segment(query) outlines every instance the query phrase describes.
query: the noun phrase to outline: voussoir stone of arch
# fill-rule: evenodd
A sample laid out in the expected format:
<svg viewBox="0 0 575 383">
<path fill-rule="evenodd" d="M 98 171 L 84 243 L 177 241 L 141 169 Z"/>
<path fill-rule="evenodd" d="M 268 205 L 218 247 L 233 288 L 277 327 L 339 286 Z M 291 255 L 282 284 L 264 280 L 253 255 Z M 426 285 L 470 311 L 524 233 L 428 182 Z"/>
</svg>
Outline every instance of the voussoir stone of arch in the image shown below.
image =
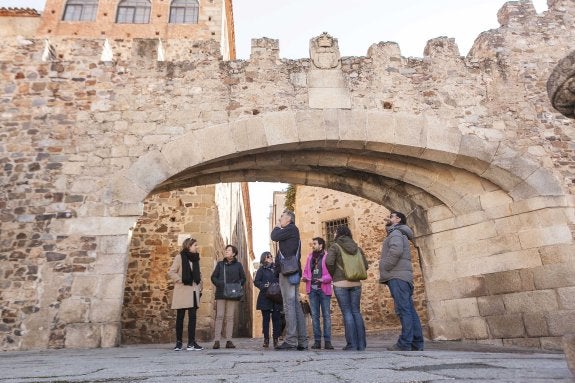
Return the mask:
<svg viewBox="0 0 575 383">
<path fill-rule="evenodd" d="M 263 122 L 268 144 L 271 145 L 281 145 L 281 144 L 298 142 L 299 140 L 297 135 L 298 131 L 296 127 L 296 122 L 295 113 L 290 111 L 278 112 L 262 115 Z"/>
<path fill-rule="evenodd" d="M 366 113 L 364 111 L 344 110 L 338 110 L 339 119 L 339 127 L 340 133 L 339 138 L 342 140 L 347 140 L 360 142 L 362 147 L 367 139 L 366 125 L 367 119 Z"/>
<path fill-rule="evenodd" d="M 408 170 L 408 166 L 406 163 L 397 161 L 378 161 L 376 165 L 376 173 L 386 176 L 386 177 L 400 180 L 404 179 L 405 175 Z"/>
<path fill-rule="evenodd" d="M 489 164 L 495 155 L 500 142 L 487 142 L 474 135 L 464 135 L 461 137 L 460 146 L 458 152 L 459 153 L 454 163 L 454 166 L 465 169 L 476 174 L 481 175 L 488 169 Z"/>
<path fill-rule="evenodd" d="M 133 181 L 129 179 L 123 174 L 117 174 L 112 177 L 110 185 L 111 185 L 109 192 L 111 201 L 116 201 L 123 204 L 130 203 L 141 203 L 145 198 L 149 192 Z"/>
<path fill-rule="evenodd" d="M 307 141 L 326 141 L 326 136 L 325 123 L 323 110 L 319 110 L 300 110 L 296 111 L 296 127 L 298 131 L 297 133 L 300 141 L 304 142 Z"/>
<path fill-rule="evenodd" d="M 393 143 L 394 144 L 393 153 L 420 158 L 426 145 L 427 129 L 424 117 L 406 113 L 397 113 L 395 119 Z"/>
<path fill-rule="evenodd" d="M 391 152 L 393 147 L 396 121 L 395 118 L 395 113 L 391 111 L 368 111 L 366 119 L 367 131 L 367 149 L 382 152 Z"/>
<path fill-rule="evenodd" d="M 567 56 L 560 60 L 553 70 L 547 82 L 547 90 L 552 106 L 564 115 L 570 118 L 575 118 L 575 51 L 571 51 Z"/>
<path fill-rule="evenodd" d="M 529 176 L 527 178 L 524 182 L 520 184 L 514 189 L 509 192 L 511 196 L 516 199 L 524 199 L 536 195 L 562 195 L 563 193 L 556 177 L 546 169 L 539 168 Z"/>
<path fill-rule="evenodd" d="M 266 147 L 268 143 L 267 140 L 265 129 L 262 118 L 256 117 L 255 118 L 243 119 L 235 121 L 230 123 L 230 128 L 237 152 L 248 151 L 258 148 Z"/>
<path fill-rule="evenodd" d="M 195 131 L 195 135 L 197 142 L 192 143 L 191 150 L 195 150 L 197 148 L 202 148 L 202 160 L 207 161 L 236 152 L 236 148 L 232 132 L 228 123 L 209 126 Z"/>
<path fill-rule="evenodd" d="M 451 165 L 456 161 L 459 150 L 461 146 L 462 136 L 461 132 L 455 127 L 447 125 L 447 123 L 433 116 L 425 115 L 424 117 L 426 129 L 425 131 L 426 135 L 425 140 L 426 144 L 423 152 L 420 158 Z"/>
<path fill-rule="evenodd" d="M 145 154 L 136 160 L 129 169 L 125 173 L 126 178 L 138 185 L 140 189 L 147 191 L 148 193 L 153 190 L 155 186 L 159 184 L 173 174 L 173 170 L 165 157 L 160 151 L 155 150 Z"/>
<path fill-rule="evenodd" d="M 177 173 L 202 162 L 204 148 L 198 144 L 198 139 L 195 131 L 191 131 L 173 141 L 169 142 L 162 147 L 161 152 L 168 162 L 175 173 Z M 213 149 L 213 143 L 208 147 Z"/>
</svg>

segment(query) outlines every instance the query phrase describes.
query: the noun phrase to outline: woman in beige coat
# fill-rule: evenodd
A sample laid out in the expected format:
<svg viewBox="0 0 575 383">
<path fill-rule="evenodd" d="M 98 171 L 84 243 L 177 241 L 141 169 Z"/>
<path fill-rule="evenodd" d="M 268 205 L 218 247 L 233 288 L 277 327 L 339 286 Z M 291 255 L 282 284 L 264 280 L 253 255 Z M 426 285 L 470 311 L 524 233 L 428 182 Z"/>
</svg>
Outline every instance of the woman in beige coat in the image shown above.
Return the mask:
<svg viewBox="0 0 575 383">
<path fill-rule="evenodd" d="M 202 288 L 197 240 L 188 237 L 183 243 L 181 252 L 175 258 L 168 272 L 169 277 L 174 283 L 174 288 L 171 308 L 177 310 L 176 321 L 176 336 L 177 342 L 174 351 L 182 351 L 182 346 L 183 324 L 186 310 L 188 312 L 188 338 L 187 351 L 198 351 L 204 349 L 195 342 L 196 318 L 197 308 L 199 308 Z"/>
</svg>

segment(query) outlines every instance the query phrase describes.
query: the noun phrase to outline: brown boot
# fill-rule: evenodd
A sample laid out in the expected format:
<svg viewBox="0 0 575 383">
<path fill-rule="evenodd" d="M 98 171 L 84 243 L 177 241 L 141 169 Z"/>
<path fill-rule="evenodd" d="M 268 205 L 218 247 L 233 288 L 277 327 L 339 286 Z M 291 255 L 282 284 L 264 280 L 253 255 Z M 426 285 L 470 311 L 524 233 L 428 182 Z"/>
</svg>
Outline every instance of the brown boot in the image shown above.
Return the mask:
<svg viewBox="0 0 575 383">
<path fill-rule="evenodd" d="M 273 338 L 273 345 L 274 349 L 277 349 L 279 343 L 278 338 Z"/>
<path fill-rule="evenodd" d="M 220 347 L 220 341 L 215 341 L 213 347 L 213 349 L 219 349 Z"/>
<path fill-rule="evenodd" d="M 270 347 L 269 346 L 269 339 L 264 339 L 263 347 L 266 348 Z"/>
<path fill-rule="evenodd" d="M 230 349 L 236 348 L 236 346 L 231 342 L 233 341 L 227 341 L 225 347 L 225 348 Z"/>
</svg>

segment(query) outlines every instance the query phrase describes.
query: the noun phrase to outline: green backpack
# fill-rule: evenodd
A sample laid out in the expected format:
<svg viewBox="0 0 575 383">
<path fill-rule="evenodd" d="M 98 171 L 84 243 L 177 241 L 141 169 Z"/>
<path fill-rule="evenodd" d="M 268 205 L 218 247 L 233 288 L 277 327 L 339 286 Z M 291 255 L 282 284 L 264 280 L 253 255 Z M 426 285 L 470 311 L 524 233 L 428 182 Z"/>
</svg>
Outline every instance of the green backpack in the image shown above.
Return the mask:
<svg viewBox="0 0 575 383">
<path fill-rule="evenodd" d="M 338 267 L 343 270 L 346 280 L 353 281 L 358 281 L 367 279 L 367 272 L 360 249 L 358 248 L 357 252 L 353 255 L 346 252 L 340 245 L 336 243 L 342 257 L 343 263 L 343 269 L 338 263 Z"/>
</svg>

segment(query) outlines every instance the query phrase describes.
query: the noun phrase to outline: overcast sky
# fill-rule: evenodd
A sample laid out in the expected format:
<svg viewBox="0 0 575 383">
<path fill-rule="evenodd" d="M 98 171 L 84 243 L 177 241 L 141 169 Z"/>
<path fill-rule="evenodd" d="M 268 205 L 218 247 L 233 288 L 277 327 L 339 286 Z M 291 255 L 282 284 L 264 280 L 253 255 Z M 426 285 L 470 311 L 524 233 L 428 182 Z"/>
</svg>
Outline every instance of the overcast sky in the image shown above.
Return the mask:
<svg viewBox="0 0 575 383">
<path fill-rule="evenodd" d="M 252 38 L 268 37 L 280 40 L 280 58 L 309 58 L 309 40 L 325 31 L 338 39 L 341 56 L 365 56 L 370 45 L 383 41 L 393 41 L 398 43 L 403 57 L 421 57 L 426 43 L 429 39 L 442 36 L 454 38 L 462 56 L 467 54 L 475 39 L 481 32 L 499 27 L 497 20 L 497 12 L 506 1 L 500 0 L 373 0 L 293 0 L 289 1 L 269 0 L 233 0 L 237 55 L 237 59 L 249 59 Z M 258 183 L 250 185 L 255 257 L 268 248 L 269 228 L 267 218 L 272 200 L 271 190 L 282 190 L 286 185 Z M 0 0 L 0 7 L 31 7 L 42 11 L 45 0 Z M 546 0 L 533 0 L 535 8 L 539 13 L 547 10 Z"/>
</svg>

